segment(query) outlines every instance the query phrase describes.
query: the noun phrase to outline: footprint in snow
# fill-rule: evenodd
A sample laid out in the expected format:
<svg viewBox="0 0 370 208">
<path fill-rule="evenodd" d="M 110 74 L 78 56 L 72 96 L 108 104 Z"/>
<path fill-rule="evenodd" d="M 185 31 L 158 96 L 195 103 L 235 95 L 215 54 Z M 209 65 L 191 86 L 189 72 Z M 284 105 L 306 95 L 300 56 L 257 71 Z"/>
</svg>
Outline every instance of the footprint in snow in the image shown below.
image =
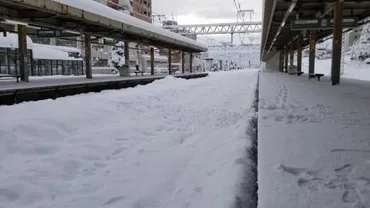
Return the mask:
<svg viewBox="0 0 370 208">
<path fill-rule="evenodd" d="M 20 197 L 20 195 L 16 192 L 12 190 L 3 188 L 0 188 L 0 201 L 12 202 L 18 200 Z"/>
<path fill-rule="evenodd" d="M 370 190 L 370 179 L 362 177 L 360 178 L 351 178 L 351 176 L 356 167 L 351 164 L 346 164 L 342 166 L 335 169 L 331 175 L 321 179 L 317 177 L 319 171 L 310 171 L 304 168 L 296 168 L 280 165 L 278 169 L 284 172 L 298 177 L 297 183 L 301 187 L 307 187 L 309 189 L 322 190 L 318 186 L 322 186 L 328 189 L 338 189 L 343 190 L 342 201 L 346 203 L 350 203 L 354 205 L 353 208 L 368 208 L 363 200 L 367 198 L 369 192 L 366 190 Z"/>
<path fill-rule="evenodd" d="M 126 197 L 124 196 L 119 196 L 111 198 L 103 204 L 104 206 L 114 204 L 123 199 L 124 198 Z"/>
</svg>

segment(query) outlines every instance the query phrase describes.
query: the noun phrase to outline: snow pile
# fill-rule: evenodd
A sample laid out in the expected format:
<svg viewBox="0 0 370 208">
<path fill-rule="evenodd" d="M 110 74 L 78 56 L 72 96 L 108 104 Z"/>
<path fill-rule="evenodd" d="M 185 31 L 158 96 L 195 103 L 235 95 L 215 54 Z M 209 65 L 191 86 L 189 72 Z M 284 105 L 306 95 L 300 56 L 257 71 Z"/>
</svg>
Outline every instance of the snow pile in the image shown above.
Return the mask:
<svg viewBox="0 0 370 208">
<path fill-rule="evenodd" d="M 227 70 L 228 66 L 227 62 L 232 62 L 240 67 L 248 68 L 249 67 L 249 63 L 251 63 L 252 68 L 255 67 L 259 67 L 260 65 L 260 47 L 256 46 L 251 46 L 249 47 L 244 48 L 230 47 L 226 47 L 222 50 L 219 48 L 210 48 L 208 51 L 208 57 L 212 58 L 214 59 L 213 64 L 213 65 L 217 65 L 213 68 L 217 68 L 220 69 L 220 61 L 222 61 L 222 68 Z"/>
<path fill-rule="evenodd" d="M 358 59 L 363 60 L 370 57 L 370 24 L 367 24 L 362 30 L 360 38 L 354 44 L 351 48 L 351 55 L 353 59 L 358 60 Z"/>
<path fill-rule="evenodd" d="M 115 67 L 117 70 L 121 68 L 125 63 L 124 48 L 125 45 L 124 42 L 120 41 L 118 41 L 113 48 L 111 52 L 110 63 L 110 65 Z"/>
<path fill-rule="evenodd" d="M 305 77 L 287 76 L 280 73 L 269 73 L 265 72 L 260 74 L 259 146 L 259 204 L 260 208 L 274 207 L 281 208 L 285 207 L 294 208 L 300 207 L 311 208 L 323 207 L 328 208 L 361 208 L 370 207 L 370 144 L 369 140 L 370 130 L 370 115 L 369 110 L 370 98 L 369 94 L 370 88 L 370 83 L 364 81 L 344 79 L 339 87 L 333 87 L 326 81 L 309 80 Z"/>
<path fill-rule="evenodd" d="M 168 61 L 168 57 L 166 56 L 162 56 L 158 54 L 155 54 L 155 61 Z M 142 56 L 145 60 L 149 60 L 151 59 L 150 55 L 142 55 Z"/>
<path fill-rule="evenodd" d="M 31 38 L 27 36 L 27 49 L 32 50 L 34 59 L 38 59 L 69 60 L 83 60 L 80 58 L 69 57 L 69 56 L 68 52 L 81 53 L 80 49 L 70 47 L 58 46 L 49 45 L 41 44 L 37 44 L 32 42 Z M 4 37 L 3 33 L 0 33 L 0 48 L 10 48 L 14 49 L 18 48 L 18 35 L 13 33 L 7 33 L 6 37 Z"/>
<path fill-rule="evenodd" d="M 363 80 L 370 80 L 370 65 L 367 64 L 363 62 L 357 61 L 351 61 L 349 56 L 345 56 L 344 63 L 344 71 L 343 75 L 340 76 L 344 78 L 349 78 Z M 315 73 L 321 73 L 329 77 L 331 76 L 331 64 L 332 60 L 330 59 L 326 59 L 322 60 L 320 59 L 316 59 L 315 62 Z M 309 66 L 308 63 L 308 57 L 302 59 L 302 71 L 306 73 L 307 75 Z"/>
<path fill-rule="evenodd" d="M 49 45 L 43 44 L 34 44 L 34 45 L 47 48 L 51 48 L 57 50 L 65 52 L 76 53 L 77 53 L 81 54 L 81 50 L 77 48 L 64 46 Z"/>
<path fill-rule="evenodd" d="M 18 35 L 14 33 L 7 33 L 6 37 L 5 37 L 3 32 L 1 32 L 0 35 L 0 48 L 11 48 L 13 49 L 18 48 Z M 27 36 L 26 39 L 27 45 L 27 49 L 32 49 L 33 42 L 32 42 L 31 38 Z"/>
<path fill-rule="evenodd" d="M 164 29 L 159 26 L 146 22 L 126 14 L 103 5 L 97 2 L 90 0 L 53 0 L 53 1 L 73 7 L 109 18 L 110 19 L 120 21 L 125 24 L 135 27 L 141 28 L 155 33 L 153 36 L 160 35 L 173 39 L 184 42 L 188 44 L 195 45 L 200 47 L 207 48 L 207 46 L 189 38 L 183 36 Z"/>
<path fill-rule="evenodd" d="M 80 58 L 70 57 L 68 52 L 65 52 L 66 49 L 62 50 L 61 50 L 57 47 L 50 47 L 50 45 L 38 44 L 33 44 L 33 57 L 36 61 L 38 59 L 57 60 L 82 60 L 82 58 Z M 73 49 L 72 47 L 71 50 Z"/>
<path fill-rule="evenodd" d="M 64 208 L 117 207 L 156 207 L 160 208 L 191 207 L 197 208 L 201 207 L 224 208 L 234 203 L 244 166 L 250 162 L 245 157 L 245 150 L 250 144 L 249 138 L 245 133 L 253 100 L 257 77 L 257 71 L 238 71 L 234 72 L 213 74 L 203 79 L 185 80 L 168 77 L 149 85 L 123 90 L 107 91 L 52 100 L 19 104 L 14 106 L 0 106 L 0 113 L 0 207 L 12 208 L 25 207 L 31 208 L 42 207 Z"/>
</svg>

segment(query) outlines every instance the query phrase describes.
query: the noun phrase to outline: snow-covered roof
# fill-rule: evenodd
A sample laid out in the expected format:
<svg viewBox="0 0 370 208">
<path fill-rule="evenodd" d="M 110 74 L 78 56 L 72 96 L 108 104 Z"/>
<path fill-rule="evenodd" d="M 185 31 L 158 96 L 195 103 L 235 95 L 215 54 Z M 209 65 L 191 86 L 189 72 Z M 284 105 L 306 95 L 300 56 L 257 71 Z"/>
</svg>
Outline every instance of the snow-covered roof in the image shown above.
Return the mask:
<svg viewBox="0 0 370 208">
<path fill-rule="evenodd" d="M 46 47 L 54 49 L 61 51 L 73 53 L 81 53 L 81 50 L 77 48 L 71 47 L 62 46 L 50 45 L 44 45 L 38 44 L 38 46 Z"/>
<path fill-rule="evenodd" d="M 205 49 L 209 47 L 201 43 L 191 39 L 183 36 L 179 34 L 174 33 L 161 27 L 141 20 L 119 11 L 113 9 L 109 7 L 92 0 L 52 0 L 52 1 L 67 5 L 78 9 L 96 14 L 107 18 L 121 22 L 124 24 L 129 25 L 135 28 L 140 28 L 152 32 L 154 37 L 163 36 L 169 40 L 174 39 L 179 42 L 182 42 L 191 45 L 201 47 Z"/>
<path fill-rule="evenodd" d="M 18 48 L 18 34 L 12 33 L 7 33 L 6 37 L 5 38 L 3 33 L 0 33 L 0 48 Z M 32 42 L 31 38 L 27 36 L 27 49 L 32 49 L 33 42 Z"/>
<path fill-rule="evenodd" d="M 321 44 L 317 44 L 316 49 L 321 50 L 319 49 L 324 50 L 325 49 L 326 51 L 327 47 L 328 46 Z"/>
<path fill-rule="evenodd" d="M 155 55 L 155 60 L 166 60 L 167 62 L 168 58 L 167 56 L 166 56 Z M 150 56 L 148 55 L 143 55 L 142 54 L 143 58 L 150 59 Z"/>
<path fill-rule="evenodd" d="M 33 44 L 33 58 L 37 60 L 39 59 L 54 60 L 83 60 L 80 58 L 69 57 L 69 56 L 68 52 L 56 49 L 59 47 L 54 48 L 53 46 L 40 44 Z"/>
</svg>

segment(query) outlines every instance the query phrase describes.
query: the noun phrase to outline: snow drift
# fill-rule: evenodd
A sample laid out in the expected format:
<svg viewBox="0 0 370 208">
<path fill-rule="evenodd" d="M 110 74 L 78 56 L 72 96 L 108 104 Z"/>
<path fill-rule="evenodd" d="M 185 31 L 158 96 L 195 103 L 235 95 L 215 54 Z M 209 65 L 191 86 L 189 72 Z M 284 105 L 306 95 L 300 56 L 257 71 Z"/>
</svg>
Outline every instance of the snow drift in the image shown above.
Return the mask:
<svg viewBox="0 0 370 208">
<path fill-rule="evenodd" d="M 243 165 L 249 163 L 245 157 L 245 149 L 250 146 L 250 141 L 245 131 L 251 116 L 250 111 L 252 106 L 257 78 L 257 71 L 240 71 L 224 73 L 212 74 L 207 78 L 195 80 L 185 80 L 168 77 L 148 85 L 129 89 L 86 94 L 54 100 L 24 103 L 13 106 L 0 106 L 0 207 L 13 208 L 25 207 L 32 208 L 66 208 L 85 208 L 106 206 L 117 207 L 156 207 L 160 208 L 189 207 L 201 207 L 224 208 L 234 204 L 245 169 Z"/>
</svg>

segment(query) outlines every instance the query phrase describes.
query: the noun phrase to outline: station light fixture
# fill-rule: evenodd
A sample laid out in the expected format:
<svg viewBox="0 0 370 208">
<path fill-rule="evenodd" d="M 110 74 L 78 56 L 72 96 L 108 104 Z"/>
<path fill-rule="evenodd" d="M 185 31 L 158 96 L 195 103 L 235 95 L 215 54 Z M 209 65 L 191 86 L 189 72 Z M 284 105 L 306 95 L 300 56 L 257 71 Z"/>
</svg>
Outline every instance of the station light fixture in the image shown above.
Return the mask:
<svg viewBox="0 0 370 208">
<path fill-rule="evenodd" d="M 277 38 L 279 35 L 283 27 L 284 27 L 289 16 L 294 9 L 297 3 L 297 0 L 293 0 L 284 16 L 284 17 L 278 30 L 269 48 L 267 53 L 269 53 L 273 47 L 274 43 L 276 42 Z"/>
<path fill-rule="evenodd" d="M 28 23 L 23 22 L 19 21 L 12 20 L 6 19 L 2 21 L 2 22 L 6 24 L 17 25 L 21 25 L 28 26 Z"/>
</svg>

